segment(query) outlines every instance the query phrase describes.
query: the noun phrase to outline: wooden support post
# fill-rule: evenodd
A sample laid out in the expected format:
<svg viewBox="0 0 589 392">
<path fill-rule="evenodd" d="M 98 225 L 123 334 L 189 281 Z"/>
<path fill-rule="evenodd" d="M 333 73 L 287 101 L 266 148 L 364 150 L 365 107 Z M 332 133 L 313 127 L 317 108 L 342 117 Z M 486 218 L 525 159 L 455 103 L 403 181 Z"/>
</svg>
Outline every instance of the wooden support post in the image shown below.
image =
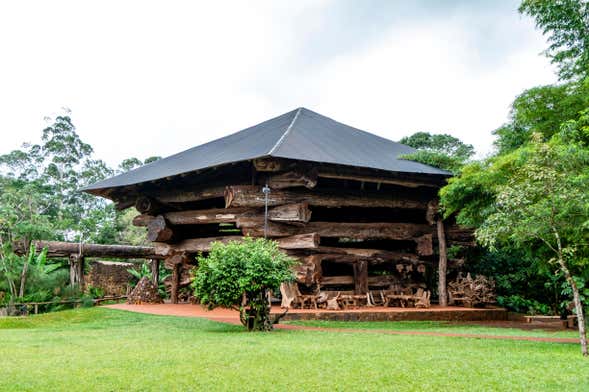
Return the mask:
<svg viewBox="0 0 589 392">
<path fill-rule="evenodd" d="M 150 263 L 151 271 L 151 275 L 153 284 L 157 287 L 158 286 L 159 278 L 159 271 L 160 261 L 157 259 L 152 259 Z"/>
<path fill-rule="evenodd" d="M 441 306 L 447 306 L 448 302 L 446 277 L 447 273 L 447 251 L 445 233 L 444 227 L 444 223 L 442 219 L 438 217 L 437 224 L 437 229 L 439 248 L 438 286 L 439 304 Z"/>
<path fill-rule="evenodd" d="M 85 279 L 84 275 L 85 265 L 85 257 L 80 255 L 78 263 L 79 273 L 79 283 L 78 281 L 79 287 L 81 292 L 84 292 L 85 288 Z"/>
<path fill-rule="evenodd" d="M 355 294 L 364 294 L 368 293 L 368 264 L 366 260 L 358 260 L 354 265 L 354 276 Z"/>
<path fill-rule="evenodd" d="M 179 286 L 180 272 L 181 264 L 174 264 L 172 271 L 172 275 L 171 296 L 171 303 L 176 304 L 178 303 L 178 290 Z"/>
<path fill-rule="evenodd" d="M 72 254 L 69 256 L 70 270 L 70 285 L 73 287 L 78 287 L 82 292 L 84 289 L 84 257 L 77 254 Z"/>
</svg>

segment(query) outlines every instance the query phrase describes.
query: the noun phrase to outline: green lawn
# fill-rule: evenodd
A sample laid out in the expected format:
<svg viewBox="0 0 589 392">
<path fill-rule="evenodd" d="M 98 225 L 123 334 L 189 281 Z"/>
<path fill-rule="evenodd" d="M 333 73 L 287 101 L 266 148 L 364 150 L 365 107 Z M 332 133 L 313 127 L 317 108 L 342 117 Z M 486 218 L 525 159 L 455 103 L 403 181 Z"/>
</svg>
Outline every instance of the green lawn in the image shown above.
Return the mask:
<svg viewBox="0 0 589 392">
<path fill-rule="evenodd" d="M 575 329 L 564 330 L 560 329 L 556 330 L 543 329 L 539 327 L 530 330 L 526 329 L 482 326 L 465 322 L 421 321 L 399 321 L 395 322 L 389 321 L 358 322 L 336 321 L 307 320 L 303 321 L 294 321 L 288 322 L 288 324 L 327 328 L 363 329 L 380 330 L 432 332 L 466 334 L 488 335 L 501 336 L 520 336 L 564 338 L 578 338 L 580 333 Z"/>
<path fill-rule="evenodd" d="M 100 308 L 60 312 L 21 319 L 0 319 L 0 390 L 29 391 L 118 391 L 141 390 L 271 391 L 430 390 L 532 390 L 589 391 L 589 362 L 580 356 L 578 345 L 517 341 L 353 333 L 301 331 L 276 331 L 269 334 L 244 332 L 240 327 L 216 323 L 207 320 L 146 315 Z"/>
</svg>

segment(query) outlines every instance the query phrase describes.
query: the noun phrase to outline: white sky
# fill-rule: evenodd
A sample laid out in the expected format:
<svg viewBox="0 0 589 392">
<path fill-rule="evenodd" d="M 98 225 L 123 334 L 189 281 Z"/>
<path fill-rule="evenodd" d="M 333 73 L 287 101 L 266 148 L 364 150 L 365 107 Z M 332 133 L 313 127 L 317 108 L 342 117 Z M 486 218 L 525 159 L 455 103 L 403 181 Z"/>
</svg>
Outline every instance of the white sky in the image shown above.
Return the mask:
<svg viewBox="0 0 589 392">
<path fill-rule="evenodd" d="M 127 157 L 166 156 L 239 130 L 301 106 L 395 141 L 416 131 L 447 132 L 474 145 L 481 155 L 491 150 L 492 131 L 506 120 L 510 103 L 525 88 L 557 81 L 552 68 L 540 52 L 547 46 L 540 32 L 536 31 L 531 20 L 517 14 L 517 0 L 427 0 L 411 2 L 386 0 L 208 1 L 0 1 L 0 155 L 29 142 L 38 142 L 44 124 L 43 117 L 59 113 L 61 107 L 69 107 L 81 138 L 95 148 L 95 156 L 114 166 Z"/>
</svg>

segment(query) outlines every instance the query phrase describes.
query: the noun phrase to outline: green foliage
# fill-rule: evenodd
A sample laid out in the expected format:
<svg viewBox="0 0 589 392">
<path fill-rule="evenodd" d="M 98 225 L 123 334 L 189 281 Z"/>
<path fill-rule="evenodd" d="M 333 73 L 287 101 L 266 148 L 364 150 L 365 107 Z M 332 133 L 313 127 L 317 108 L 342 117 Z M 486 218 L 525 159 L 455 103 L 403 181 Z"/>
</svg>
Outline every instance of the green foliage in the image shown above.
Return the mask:
<svg viewBox="0 0 589 392">
<path fill-rule="evenodd" d="M 469 159 L 474 153 L 474 147 L 471 145 L 463 143 L 461 140 L 448 134 L 432 134 L 425 132 L 418 132 L 410 136 L 402 138 L 399 143 L 407 145 L 419 150 L 440 153 L 465 161 Z"/>
<path fill-rule="evenodd" d="M 448 134 L 432 134 L 425 132 L 418 132 L 410 136 L 402 138 L 399 142 L 419 150 L 415 153 L 401 156 L 402 159 L 408 159 L 450 171 L 456 173 L 474 153 L 474 149 L 472 145 L 466 144 L 454 137 Z"/>
<path fill-rule="evenodd" d="M 11 252 L 10 244 L 4 244 L 0 254 L 0 293 L 4 293 L 4 295 L 0 295 L 1 301 L 5 304 L 16 302 L 39 302 L 48 301 L 60 296 L 61 292 L 60 287 L 64 287 L 69 279 L 69 273 L 66 269 L 62 269 L 63 266 L 61 262 L 48 262 L 46 255 L 47 253 L 45 249 L 38 255 L 32 245 L 27 256 L 18 256 Z"/>
<path fill-rule="evenodd" d="M 533 299 L 527 299 L 518 295 L 512 295 L 510 296 L 498 296 L 497 301 L 498 305 L 519 313 L 523 313 L 531 315 L 535 315 L 539 314 L 544 315 L 550 315 L 553 311 L 549 306 Z"/>
<path fill-rule="evenodd" d="M 32 214 L 50 224 L 48 228 L 43 224 L 44 231 L 53 233 L 51 239 L 83 240 L 97 242 L 111 242 L 115 215 L 107 205 L 106 201 L 78 191 L 81 187 L 105 178 L 113 173 L 103 161 L 92 159 L 92 147 L 81 140 L 67 110 L 63 114 L 48 120 L 49 124 L 42 132 L 41 144 L 23 145 L 22 149 L 0 156 L 0 175 L 2 183 L 16 202 L 0 200 L 0 208 L 14 208 L 24 196 L 36 200 L 27 206 L 32 215 L 26 220 L 32 227 L 40 227 L 39 222 L 33 222 Z M 13 239 L 20 239 L 22 233 L 12 231 Z M 24 238 L 42 238 L 37 232 Z"/>
<path fill-rule="evenodd" d="M 153 156 L 144 160 L 143 162 L 139 159 L 134 157 L 123 160 L 119 165 L 118 169 L 118 173 L 122 173 L 130 171 L 135 169 L 139 167 L 156 161 L 162 158 L 158 156 Z"/>
<path fill-rule="evenodd" d="M 558 65 L 560 78 L 565 80 L 589 76 L 589 3 L 585 0 L 523 0 L 518 11 L 534 18 L 538 27 L 547 35 L 550 46 L 545 52 L 547 56 L 551 58 L 552 63 Z"/>
<path fill-rule="evenodd" d="M 267 298 L 266 297 L 268 290 L 277 291 L 281 283 L 294 279 L 291 268 L 293 260 L 280 251 L 276 242 L 263 239 L 254 239 L 247 237 L 242 242 L 232 241 L 226 244 L 220 243 L 213 243 L 209 256 L 198 256 L 198 268 L 195 272 L 195 278 L 193 284 L 195 295 L 202 303 L 210 309 L 217 307 L 234 308 L 239 308 L 242 314 L 242 322 L 251 330 L 267 330 L 271 328 Z"/>
<path fill-rule="evenodd" d="M 133 287 L 144 277 L 148 277 L 151 281 L 151 269 L 148 263 L 142 263 L 140 270 L 134 269 L 126 269 L 134 278 L 132 283 Z M 160 263 L 159 267 L 158 282 L 158 289 L 159 295 L 163 298 L 167 298 L 167 293 L 165 287 L 165 281 L 171 274 L 166 270 L 164 266 Z"/>
<path fill-rule="evenodd" d="M 564 84 L 535 87 L 525 91 L 515 99 L 512 105 L 509 122 L 493 132 L 497 137 L 495 145 L 498 149 L 499 154 L 509 153 L 529 142 L 532 134 L 537 133 L 541 135 L 544 141 L 548 140 L 560 130 L 561 125 L 566 121 L 577 118 L 582 111 L 589 107 L 589 79 L 578 82 L 571 82 Z"/>
</svg>

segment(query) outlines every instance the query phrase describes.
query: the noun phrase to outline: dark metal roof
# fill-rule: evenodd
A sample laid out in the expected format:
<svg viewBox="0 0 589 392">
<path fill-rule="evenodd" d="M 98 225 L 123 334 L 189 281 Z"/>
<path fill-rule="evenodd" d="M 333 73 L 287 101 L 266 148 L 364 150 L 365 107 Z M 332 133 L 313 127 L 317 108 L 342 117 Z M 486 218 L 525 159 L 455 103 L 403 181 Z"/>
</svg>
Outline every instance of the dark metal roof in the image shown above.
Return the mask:
<svg viewBox="0 0 589 392">
<path fill-rule="evenodd" d="M 428 174 L 450 176 L 449 172 L 416 162 L 397 158 L 401 155 L 416 152 L 412 148 L 346 125 L 304 108 L 300 108 L 230 135 L 190 149 L 116 176 L 104 180 L 83 188 L 84 191 L 97 190 L 132 185 L 230 163 L 266 157 L 274 157 L 368 168 L 396 172 Z"/>
</svg>

